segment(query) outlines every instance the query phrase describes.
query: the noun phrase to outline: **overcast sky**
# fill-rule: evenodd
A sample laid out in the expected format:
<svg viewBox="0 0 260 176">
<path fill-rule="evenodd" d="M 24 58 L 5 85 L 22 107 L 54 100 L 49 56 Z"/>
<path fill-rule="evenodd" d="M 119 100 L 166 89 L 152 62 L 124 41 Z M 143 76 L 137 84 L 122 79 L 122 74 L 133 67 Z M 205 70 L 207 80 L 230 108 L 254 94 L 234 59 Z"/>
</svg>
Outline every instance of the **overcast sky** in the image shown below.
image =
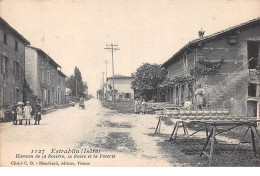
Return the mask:
<svg viewBox="0 0 260 176">
<path fill-rule="evenodd" d="M 205 36 L 249 20 L 256 18 L 260 16 L 260 0 L 218 0 L 213 1 L 205 0 L 201 1 L 181 0 L 0 0 L 0 15 L 13 27 L 27 39 L 30 41 L 31 45 L 41 48 L 62 66 L 62 70 L 68 77 L 72 74 L 75 66 L 79 67 L 82 73 L 83 79 L 88 83 L 90 93 L 94 94 L 99 87 L 102 81 L 102 72 L 105 72 L 105 65 L 104 60 L 109 60 L 108 69 L 108 76 L 111 76 L 112 71 L 111 62 L 111 53 L 104 49 L 106 45 L 111 43 L 118 44 L 120 49 L 114 54 L 115 66 L 115 74 L 130 75 L 143 63 L 147 62 L 161 64 L 168 59 L 184 45 L 191 40 L 198 38 L 198 32 L 201 27 L 206 31 Z"/>
</svg>

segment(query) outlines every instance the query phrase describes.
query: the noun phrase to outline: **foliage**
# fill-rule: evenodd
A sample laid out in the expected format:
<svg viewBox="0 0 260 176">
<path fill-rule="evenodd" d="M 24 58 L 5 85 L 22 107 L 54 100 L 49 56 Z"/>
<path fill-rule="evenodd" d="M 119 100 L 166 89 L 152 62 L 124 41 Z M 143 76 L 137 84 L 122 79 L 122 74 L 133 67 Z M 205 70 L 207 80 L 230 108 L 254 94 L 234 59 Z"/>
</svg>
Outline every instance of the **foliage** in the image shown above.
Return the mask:
<svg viewBox="0 0 260 176">
<path fill-rule="evenodd" d="M 172 79 L 171 80 L 167 78 L 163 81 L 162 85 L 166 84 L 167 85 L 171 84 L 172 85 L 184 85 L 188 84 L 188 85 L 194 82 L 194 78 L 191 76 L 186 76 L 188 77 L 184 76 L 179 76 L 181 77 L 175 77 Z"/>
<path fill-rule="evenodd" d="M 160 65 L 156 64 L 145 63 L 139 67 L 136 71 L 136 72 L 131 75 L 135 78 L 134 79 L 132 83 L 132 88 L 135 90 L 141 91 L 141 94 L 147 101 L 153 99 L 158 99 L 157 94 L 157 89 L 158 87 L 163 81 L 166 77 L 166 73 L 165 69 L 161 68 Z"/>
<path fill-rule="evenodd" d="M 86 82 L 83 82 L 83 81 L 80 70 L 76 67 L 75 67 L 74 71 L 74 75 L 71 75 L 67 80 L 67 87 L 71 90 L 72 96 L 86 97 L 85 96 L 85 91 L 86 91 L 88 87 Z"/>
<path fill-rule="evenodd" d="M 34 110 L 36 105 L 35 104 L 38 99 L 39 98 L 35 95 L 34 94 L 30 87 L 30 85 L 26 82 L 28 81 L 24 80 L 22 91 L 23 93 L 23 97 L 24 103 L 27 101 L 29 101 L 32 108 Z"/>
<path fill-rule="evenodd" d="M 219 70 L 224 63 L 223 57 L 220 61 L 213 61 L 203 60 L 199 60 L 196 65 L 196 70 L 195 68 L 190 71 L 191 75 L 206 75 L 215 74 L 219 72 Z"/>
</svg>

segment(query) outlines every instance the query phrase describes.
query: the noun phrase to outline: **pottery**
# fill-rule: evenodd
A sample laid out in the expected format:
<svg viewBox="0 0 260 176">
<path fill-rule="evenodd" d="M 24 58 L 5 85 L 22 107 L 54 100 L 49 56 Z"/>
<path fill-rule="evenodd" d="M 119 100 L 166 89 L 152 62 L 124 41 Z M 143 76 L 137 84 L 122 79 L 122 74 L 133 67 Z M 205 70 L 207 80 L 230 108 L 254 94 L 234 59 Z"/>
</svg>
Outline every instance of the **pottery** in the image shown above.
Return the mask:
<svg viewBox="0 0 260 176">
<path fill-rule="evenodd" d="M 182 116 L 186 115 L 186 111 L 184 110 L 180 110 L 180 115 Z"/>
</svg>

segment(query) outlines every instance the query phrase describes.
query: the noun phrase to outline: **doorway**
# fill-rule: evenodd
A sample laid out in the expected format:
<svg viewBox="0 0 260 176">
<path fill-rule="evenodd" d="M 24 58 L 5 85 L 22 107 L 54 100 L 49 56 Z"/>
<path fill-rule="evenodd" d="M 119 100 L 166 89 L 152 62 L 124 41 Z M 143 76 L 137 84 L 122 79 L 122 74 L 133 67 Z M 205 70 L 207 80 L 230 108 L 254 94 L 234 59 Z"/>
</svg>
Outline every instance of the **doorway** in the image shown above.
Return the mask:
<svg viewBox="0 0 260 176">
<path fill-rule="evenodd" d="M 255 67 L 256 67 L 258 63 L 256 62 L 258 62 L 259 54 L 259 42 L 255 41 L 248 41 L 247 44 L 248 60 L 250 60 L 248 64 L 248 69 L 255 69 Z"/>
</svg>

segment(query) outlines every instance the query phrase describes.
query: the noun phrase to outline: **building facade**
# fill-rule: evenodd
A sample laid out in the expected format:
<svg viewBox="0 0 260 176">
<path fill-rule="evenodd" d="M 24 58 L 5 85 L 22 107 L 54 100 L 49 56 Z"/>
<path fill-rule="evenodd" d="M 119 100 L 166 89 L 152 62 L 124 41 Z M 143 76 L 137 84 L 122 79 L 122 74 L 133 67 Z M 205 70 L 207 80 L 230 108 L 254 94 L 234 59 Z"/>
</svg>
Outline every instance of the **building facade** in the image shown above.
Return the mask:
<svg viewBox="0 0 260 176">
<path fill-rule="evenodd" d="M 116 90 L 115 93 L 115 99 L 117 100 L 121 100 L 134 99 L 134 91 L 131 87 L 131 84 L 134 79 L 133 77 L 117 75 L 115 75 L 114 78 L 114 89 Z M 107 80 L 107 91 L 111 92 L 112 89 L 113 91 L 113 77 L 108 77 Z M 110 94 L 110 98 L 111 100 L 111 96 Z"/>
<path fill-rule="evenodd" d="M 66 102 L 66 80 L 67 76 L 62 72 L 59 69 L 58 72 L 58 78 L 57 93 L 57 100 L 58 104 L 65 104 Z"/>
<path fill-rule="evenodd" d="M 30 46 L 25 47 L 25 76 L 26 80 L 34 94 L 35 95 L 41 100 L 41 104 L 43 108 L 49 106 L 54 105 L 55 101 L 58 101 L 58 94 L 59 96 L 58 90 L 58 86 L 60 86 L 58 81 L 59 79 L 59 73 L 58 68 L 60 68 L 60 65 L 59 65 L 47 54 L 42 50 L 38 48 Z"/>
<path fill-rule="evenodd" d="M 28 40 L 27 40 L 7 23 L 5 20 L 0 17 L 0 106 L 8 106 L 13 104 L 14 102 L 23 101 L 23 94 L 22 90 L 24 81 L 25 71 L 25 46 L 30 44 Z"/>
<path fill-rule="evenodd" d="M 259 117 L 260 87 L 260 35 L 260 18 L 258 18 L 247 22 L 227 29 L 205 37 L 201 36 L 197 39 L 190 42 L 182 48 L 163 64 L 162 65 L 168 72 L 167 79 L 162 86 L 166 89 L 166 99 L 168 101 L 181 106 L 184 102 L 186 97 L 190 97 L 196 107 L 195 95 L 194 94 L 199 84 L 206 90 L 206 94 L 204 96 L 205 105 L 209 108 L 216 109 L 220 108 L 229 109 L 231 114 L 236 115 L 245 115 Z"/>
</svg>

